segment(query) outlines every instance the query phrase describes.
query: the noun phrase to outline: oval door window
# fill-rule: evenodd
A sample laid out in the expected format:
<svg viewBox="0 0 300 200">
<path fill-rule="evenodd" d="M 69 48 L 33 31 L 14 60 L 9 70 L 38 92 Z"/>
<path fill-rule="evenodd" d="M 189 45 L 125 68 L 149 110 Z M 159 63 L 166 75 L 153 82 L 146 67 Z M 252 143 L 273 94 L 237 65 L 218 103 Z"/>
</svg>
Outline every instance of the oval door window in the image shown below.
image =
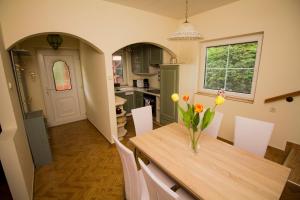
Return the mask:
<svg viewBox="0 0 300 200">
<path fill-rule="evenodd" d="M 63 61 L 56 61 L 53 65 L 53 69 L 52 67 L 53 72 L 54 82 L 56 91 L 60 91 L 71 90 L 72 88 L 70 74 L 69 68 L 67 64 Z"/>
</svg>

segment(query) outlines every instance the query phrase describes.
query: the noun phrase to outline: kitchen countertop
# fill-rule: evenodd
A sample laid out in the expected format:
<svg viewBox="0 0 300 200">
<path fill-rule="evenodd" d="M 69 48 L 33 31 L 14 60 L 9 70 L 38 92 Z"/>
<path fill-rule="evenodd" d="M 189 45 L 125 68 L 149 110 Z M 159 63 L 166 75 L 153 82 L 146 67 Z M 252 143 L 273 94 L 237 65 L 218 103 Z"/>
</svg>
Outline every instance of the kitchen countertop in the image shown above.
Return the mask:
<svg viewBox="0 0 300 200">
<path fill-rule="evenodd" d="M 149 90 L 153 90 L 155 89 L 160 90 L 156 88 L 142 88 L 134 87 L 126 86 L 124 87 L 120 87 L 120 89 L 119 90 L 115 90 L 115 94 L 126 92 L 135 91 L 137 91 L 152 95 L 157 96 L 155 97 L 160 97 L 160 94 L 153 93 L 148 91 Z"/>
<path fill-rule="evenodd" d="M 117 106 L 125 104 L 127 100 L 123 98 L 116 96 L 115 97 L 115 105 Z"/>
</svg>

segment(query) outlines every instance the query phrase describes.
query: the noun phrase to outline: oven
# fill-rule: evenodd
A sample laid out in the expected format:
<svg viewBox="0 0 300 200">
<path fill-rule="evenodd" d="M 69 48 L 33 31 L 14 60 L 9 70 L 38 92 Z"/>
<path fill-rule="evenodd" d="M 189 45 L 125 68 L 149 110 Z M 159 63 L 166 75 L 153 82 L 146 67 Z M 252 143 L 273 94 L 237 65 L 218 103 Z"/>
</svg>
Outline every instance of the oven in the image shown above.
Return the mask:
<svg viewBox="0 0 300 200">
<path fill-rule="evenodd" d="M 156 115 L 156 96 L 144 93 L 144 106 L 146 106 L 150 105 L 152 108 L 152 114 L 154 118 Z"/>
</svg>

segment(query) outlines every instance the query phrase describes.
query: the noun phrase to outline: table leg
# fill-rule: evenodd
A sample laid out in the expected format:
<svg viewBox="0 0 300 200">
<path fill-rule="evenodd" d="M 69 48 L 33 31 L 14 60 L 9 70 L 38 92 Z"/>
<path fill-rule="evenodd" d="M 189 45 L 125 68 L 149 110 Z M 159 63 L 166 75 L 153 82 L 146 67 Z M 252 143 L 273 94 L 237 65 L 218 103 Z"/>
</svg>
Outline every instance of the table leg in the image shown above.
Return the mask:
<svg viewBox="0 0 300 200">
<path fill-rule="evenodd" d="M 138 161 L 138 150 L 135 146 L 134 151 L 134 156 L 137 167 L 138 171 L 139 170 L 141 169 L 140 165 Z"/>
</svg>

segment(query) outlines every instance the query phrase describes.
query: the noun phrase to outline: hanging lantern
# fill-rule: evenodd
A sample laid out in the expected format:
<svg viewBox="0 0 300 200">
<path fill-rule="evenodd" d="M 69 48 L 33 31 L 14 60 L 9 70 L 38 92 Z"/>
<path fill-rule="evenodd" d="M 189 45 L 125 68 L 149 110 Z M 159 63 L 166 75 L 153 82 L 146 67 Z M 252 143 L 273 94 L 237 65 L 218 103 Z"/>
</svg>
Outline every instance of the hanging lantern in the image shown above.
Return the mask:
<svg viewBox="0 0 300 200">
<path fill-rule="evenodd" d="M 49 34 L 47 37 L 47 41 L 50 46 L 55 50 L 57 50 L 61 45 L 63 41 L 62 37 L 58 34 Z"/>
</svg>

